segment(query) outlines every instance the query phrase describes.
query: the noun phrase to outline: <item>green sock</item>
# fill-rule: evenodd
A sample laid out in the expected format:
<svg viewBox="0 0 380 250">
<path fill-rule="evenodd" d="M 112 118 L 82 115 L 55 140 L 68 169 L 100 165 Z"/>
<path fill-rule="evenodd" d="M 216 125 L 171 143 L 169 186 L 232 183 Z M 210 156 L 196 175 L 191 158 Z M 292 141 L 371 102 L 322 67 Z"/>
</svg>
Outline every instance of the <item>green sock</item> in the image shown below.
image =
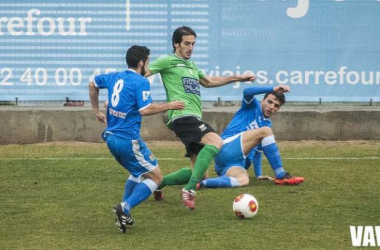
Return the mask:
<svg viewBox="0 0 380 250">
<path fill-rule="evenodd" d="M 179 170 L 178 171 L 164 176 L 162 181 L 160 185 L 159 185 L 157 189 L 159 190 L 166 186 L 175 185 L 180 185 L 187 184 L 189 181 L 192 174 L 192 172 L 191 168 L 183 168 Z"/>
<path fill-rule="evenodd" d="M 201 181 L 201 180 L 205 174 L 214 156 L 219 152 L 218 148 L 212 145 L 205 145 L 198 155 L 194 166 L 194 169 L 189 182 L 185 188 L 187 190 L 196 190 L 196 187 L 197 183 Z"/>
</svg>

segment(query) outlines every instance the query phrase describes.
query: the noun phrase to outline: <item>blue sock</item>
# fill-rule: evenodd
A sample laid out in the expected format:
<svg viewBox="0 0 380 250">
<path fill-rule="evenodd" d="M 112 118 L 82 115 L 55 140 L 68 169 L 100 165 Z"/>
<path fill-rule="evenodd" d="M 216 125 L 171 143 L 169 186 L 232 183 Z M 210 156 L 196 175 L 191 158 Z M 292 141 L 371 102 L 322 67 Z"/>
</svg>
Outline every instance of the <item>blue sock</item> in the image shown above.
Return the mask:
<svg viewBox="0 0 380 250">
<path fill-rule="evenodd" d="M 208 179 L 202 181 L 202 185 L 208 188 L 215 188 L 232 187 L 236 187 L 240 186 L 240 184 L 237 180 L 236 178 L 232 177 L 225 176 L 221 176 L 221 177 L 212 178 Z"/>
<path fill-rule="evenodd" d="M 137 178 L 136 178 L 131 175 L 130 175 L 125 184 L 124 194 L 122 200 L 123 201 L 127 200 L 132 193 L 134 188 L 137 184 L 141 182 L 141 177 Z"/>
<path fill-rule="evenodd" d="M 262 159 L 262 152 L 258 151 L 256 151 L 253 157 L 252 161 L 254 169 L 255 175 L 257 177 L 262 175 L 262 167 L 261 163 Z"/>
<path fill-rule="evenodd" d="M 157 187 L 156 183 L 150 179 L 145 179 L 134 187 L 133 191 L 129 198 L 125 200 L 125 202 L 127 206 L 124 206 L 124 211 L 129 214 L 131 209 L 132 209 L 145 200 L 150 196 Z"/>
<path fill-rule="evenodd" d="M 263 151 L 269 162 L 276 176 L 276 178 L 282 178 L 285 174 L 285 173 L 278 148 L 273 135 L 263 138 L 262 142 L 261 142 L 263 150 Z"/>
</svg>

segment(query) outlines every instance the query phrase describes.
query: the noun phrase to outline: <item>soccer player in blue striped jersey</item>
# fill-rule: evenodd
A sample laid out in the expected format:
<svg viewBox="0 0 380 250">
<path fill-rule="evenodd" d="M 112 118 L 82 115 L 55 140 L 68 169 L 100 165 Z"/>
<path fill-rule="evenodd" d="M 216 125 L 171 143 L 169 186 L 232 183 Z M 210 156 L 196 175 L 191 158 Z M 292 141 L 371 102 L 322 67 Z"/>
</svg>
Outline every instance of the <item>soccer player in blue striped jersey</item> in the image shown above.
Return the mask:
<svg viewBox="0 0 380 250">
<path fill-rule="evenodd" d="M 295 177 L 285 172 L 277 145 L 271 127 L 271 122 L 270 117 L 278 111 L 285 102 L 285 97 L 283 93 L 290 92 L 290 87 L 286 85 L 281 85 L 274 87 L 251 87 L 245 89 L 241 107 L 237 112 L 227 127 L 222 134 L 223 141 L 223 145 L 220 151 L 215 158 L 215 169 L 219 177 L 207 179 L 200 182 L 200 186 L 212 188 L 225 187 L 237 187 L 249 185 L 249 176 L 247 171 L 252 161 L 254 162 L 256 175 L 260 180 L 261 176 L 261 155 L 260 151 L 263 151 L 269 162 L 275 174 L 274 182 L 279 185 L 297 185 L 304 181 L 304 177 Z M 260 101 L 254 97 L 258 94 L 265 94 L 264 98 Z"/>
<path fill-rule="evenodd" d="M 162 104 L 153 104 L 150 92 L 150 85 L 147 79 L 142 76 L 147 72 L 150 50 L 144 46 L 133 45 L 126 53 L 126 61 L 129 68 L 125 71 L 100 75 L 95 77 L 94 81 L 90 82 L 89 87 L 90 99 L 93 110 L 98 120 L 108 124 L 102 135 L 111 153 L 120 165 L 122 165 L 130 174 L 126 181 L 123 198 L 121 203 L 115 205 L 114 210 L 117 225 L 119 230 L 125 233 L 127 225 L 133 225 L 133 220 L 131 214 L 131 210 L 150 196 L 161 182 L 163 177 L 156 159 L 151 152 L 140 136 L 140 131 L 142 116 L 151 115 L 169 110 L 176 110 L 185 108 L 183 102 L 175 101 Z M 107 118 L 99 109 L 99 89 L 108 89 L 108 94 Z"/>
</svg>

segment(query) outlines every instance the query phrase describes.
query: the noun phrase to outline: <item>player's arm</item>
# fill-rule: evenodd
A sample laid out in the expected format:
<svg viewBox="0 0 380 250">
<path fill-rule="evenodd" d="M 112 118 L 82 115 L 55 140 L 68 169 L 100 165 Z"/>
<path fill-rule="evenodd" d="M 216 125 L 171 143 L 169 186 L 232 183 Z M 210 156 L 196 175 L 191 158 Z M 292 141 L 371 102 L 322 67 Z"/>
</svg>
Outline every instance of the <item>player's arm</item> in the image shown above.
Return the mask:
<svg viewBox="0 0 380 250">
<path fill-rule="evenodd" d="M 166 69 L 170 66 L 170 60 L 168 56 L 161 56 L 149 64 L 146 72 L 144 75 L 145 78 L 147 78 L 150 76 L 160 72 Z"/>
<path fill-rule="evenodd" d="M 154 74 L 148 69 L 147 70 L 144 76 L 146 78 L 147 78 L 152 75 Z"/>
<path fill-rule="evenodd" d="M 99 107 L 99 88 L 97 88 L 95 83 L 92 80 L 89 84 L 89 95 L 92 108 L 94 113 L 99 121 L 104 123 L 106 122 L 106 118 L 104 114 L 100 112 Z"/>
<path fill-rule="evenodd" d="M 225 77 L 221 77 L 217 76 L 212 77 L 204 75 L 203 78 L 200 79 L 200 84 L 204 87 L 209 88 L 223 86 L 231 83 L 238 82 L 243 82 L 248 81 L 252 82 L 255 80 L 255 76 L 251 74 L 245 74 L 243 75 L 237 75 Z"/>
<path fill-rule="evenodd" d="M 243 97 L 246 102 L 249 103 L 251 102 L 255 95 L 269 93 L 274 91 L 283 93 L 290 92 L 290 87 L 286 85 L 279 85 L 274 87 L 268 86 L 255 86 L 249 87 L 244 89 L 243 93 Z"/>
<path fill-rule="evenodd" d="M 151 103 L 151 104 L 144 108 L 139 110 L 139 111 L 142 116 L 146 116 L 153 115 L 155 114 L 164 112 L 168 110 L 179 110 L 184 108 L 185 107 L 183 102 L 179 101 L 172 101 L 174 102 L 170 102 L 162 104 L 155 104 Z"/>
</svg>

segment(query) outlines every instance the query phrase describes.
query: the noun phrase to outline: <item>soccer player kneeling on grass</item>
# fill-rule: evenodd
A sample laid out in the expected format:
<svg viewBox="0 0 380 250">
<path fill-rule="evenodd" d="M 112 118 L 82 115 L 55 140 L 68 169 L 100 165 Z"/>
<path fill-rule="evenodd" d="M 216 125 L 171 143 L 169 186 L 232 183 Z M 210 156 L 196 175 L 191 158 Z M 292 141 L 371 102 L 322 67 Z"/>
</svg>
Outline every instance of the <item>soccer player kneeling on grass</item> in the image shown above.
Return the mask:
<svg viewBox="0 0 380 250">
<path fill-rule="evenodd" d="M 150 94 L 150 85 L 147 79 L 143 77 L 147 70 L 150 51 L 147 47 L 134 45 L 126 53 L 127 70 L 121 72 L 99 75 L 89 85 L 89 89 L 91 104 L 94 112 L 97 118 L 100 122 L 107 122 L 107 126 L 102 135 L 110 151 L 116 160 L 131 174 L 127 180 L 125 186 L 124 195 L 121 203 L 115 205 L 114 210 L 117 225 L 119 230 L 125 233 L 127 225 L 132 225 L 134 222 L 131 216 L 131 209 L 138 205 L 149 197 L 161 182 L 163 178 L 159 167 L 157 161 L 140 136 L 140 131 L 142 116 L 151 115 L 169 110 L 175 110 L 185 108 L 183 102 L 176 101 L 162 104 L 153 104 Z M 108 89 L 108 96 L 107 117 L 99 111 L 99 89 Z"/>
<path fill-rule="evenodd" d="M 222 134 L 223 141 L 223 145 L 220 151 L 215 158 L 215 170 L 219 177 L 207 179 L 200 182 L 200 186 L 211 188 L 230 187 L 237 187 L 249 185 L 249 176 L 247 170 L 250 166 L 250 162 L 254 161 L 256 175 L 258 179 L 271 179 L 261 175 L 261 151 L 263 151 L 269 162 L 275 174 L 274 182 L 278 185 L 297 185 L 306 180 L 302 177 L 295 177 L 285 172 L 277 145 L 271 127 L 271 122 L 269 118 L 278 111 L 285 102 L 285 97 L 283 93 L 290 91 L 289 86 L 284 85 L 280 85 L 275 87 L 252 87 L 245 89 L 241 107 Z M 266 93 L 260 103 L 254 95 Z"/>
</svg>

